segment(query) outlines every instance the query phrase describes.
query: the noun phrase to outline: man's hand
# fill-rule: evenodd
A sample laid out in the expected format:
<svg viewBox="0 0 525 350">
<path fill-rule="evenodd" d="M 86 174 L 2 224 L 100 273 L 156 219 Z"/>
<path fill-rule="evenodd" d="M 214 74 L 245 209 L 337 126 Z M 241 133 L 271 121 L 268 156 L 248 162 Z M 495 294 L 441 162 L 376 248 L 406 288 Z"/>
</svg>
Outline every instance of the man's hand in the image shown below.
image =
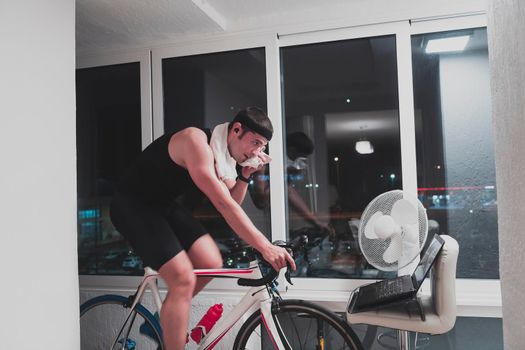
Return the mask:
<svg viewBox="0 0 525 350">
<path fill-rule="evenodd" d="M 295 262 L 291 256 L 286 249 L 272 244 L 268 244 L 265 248 L 260 251 L 265 261 L 267 261 L 276 271 L 280 271 L 283 268 L 287 266 L 287 261 L 294 271 L 296 268 Z"/>
<path fill-rule="evenodd" d="M 259 166 L 257 167 L 246 166 L 242 168 L 242 176 L 246 178 L 248 178 L 254 173 L 263 169 L 265 166 L 267 164 L 272 160 L 270 156 L 263 152 L 260 152 L 257 156 L 259 159 Z"/>
</svg>

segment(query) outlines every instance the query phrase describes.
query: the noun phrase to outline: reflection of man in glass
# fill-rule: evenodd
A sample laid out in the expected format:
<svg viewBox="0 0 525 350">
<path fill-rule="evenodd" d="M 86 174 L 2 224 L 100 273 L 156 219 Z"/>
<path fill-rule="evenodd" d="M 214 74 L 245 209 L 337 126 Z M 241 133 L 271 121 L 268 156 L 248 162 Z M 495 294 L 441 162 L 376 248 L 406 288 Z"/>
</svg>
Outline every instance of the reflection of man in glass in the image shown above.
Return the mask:
<svg viewBox="0 0 525 350">
<path fill-rule="evenodd" d="M 294 132 L 287 135 L 286 140 L 287 159 L 286 160 L 288 191 L 288 198 L 290 213 L 289 227 L 291 231 L 309 226 L 328 232 L 328 226 L 321 221 L 315 213 L 313 213 L 303 197 L 298 191 L 296 185 L 305 182 L 306 172 L 308 165 L 308 156 L 314 152 L 314 145 L 310 138 L 302 132 Z M 260 209 L 269 208 L 269 184 L 267 180 L 268 170 L 268 166 L 264 169 L 260 170 L 256 173 L 254 184 L 250 191 L 254 204 Z"/>
</svg>

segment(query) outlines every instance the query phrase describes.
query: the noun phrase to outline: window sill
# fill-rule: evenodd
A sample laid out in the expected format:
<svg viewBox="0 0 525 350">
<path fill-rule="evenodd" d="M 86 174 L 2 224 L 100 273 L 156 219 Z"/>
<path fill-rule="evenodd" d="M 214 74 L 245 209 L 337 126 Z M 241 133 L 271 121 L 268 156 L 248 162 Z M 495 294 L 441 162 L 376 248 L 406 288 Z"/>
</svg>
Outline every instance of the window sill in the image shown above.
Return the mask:
<svg viewBox="0 0 525 350">
<path fill-rule="evenodd" d="M 462 279 L 456 279 L 456 294 L 459 317 L 487 317 L 502 318 L 502 304 L 500 284 L 500 280 Z M 375 280 L 352 280 L 318 279 L 294 279 L 294 286 L 289 286 L 287 291 L 281 288 L 282 298 L 291 299 L 303 299 L 318 303 L 336 312 L 344 311 L 348 302 L 349 292 L 360 285 L 370 283 Z M 99 292 L 103 293 L 114 292 L 133 292 L 140 282 L 141 277 L 133 276 L 92 276 L 80 275 L 80 292 Z M 239 298 L 244 294 L 246 289 L 238 287 L 235 280 L 227 279 L 215 279 L 198 295 L 205 298 L 216 297 Z M 425 295 L 430 294 L 430 283 L 427 278 L 420 291 Z M 166 289 L 164 284 L 160 281 L 159 286 L 162 292 Z"/>
</svg>

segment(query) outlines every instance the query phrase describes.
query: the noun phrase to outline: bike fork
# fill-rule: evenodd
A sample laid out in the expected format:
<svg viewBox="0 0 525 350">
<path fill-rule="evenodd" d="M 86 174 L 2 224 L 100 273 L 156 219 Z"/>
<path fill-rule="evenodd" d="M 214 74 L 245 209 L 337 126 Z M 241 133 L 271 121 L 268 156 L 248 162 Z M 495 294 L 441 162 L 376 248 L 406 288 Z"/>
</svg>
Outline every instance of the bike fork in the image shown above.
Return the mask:
<svg viewBox="0 0 525 350">
<path fill-rule="evenodd" d="M 268 333 L 273 345 L 276 350 L 292 350 L 291 346 L 286 338 L 276 317 L 273 316 L 272 311 L 272 307 L 274 302 L 270 299 L 261 302 L 261 314 L 263 323 Z"/>
</svg>

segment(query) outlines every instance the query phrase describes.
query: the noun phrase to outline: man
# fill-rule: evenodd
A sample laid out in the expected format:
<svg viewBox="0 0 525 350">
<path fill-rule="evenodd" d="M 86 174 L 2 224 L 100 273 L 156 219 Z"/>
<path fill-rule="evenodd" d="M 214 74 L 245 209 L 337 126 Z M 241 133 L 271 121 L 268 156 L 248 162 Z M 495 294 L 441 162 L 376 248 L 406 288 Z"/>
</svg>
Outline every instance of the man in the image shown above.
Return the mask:
<svg viewBox="0 0 525 350">
<path fill-rule="evenodd" d="M 147 265 L 158 270 L 168 287 L 168 292 L 161 311 L 161 320 L 166 350 L 180 350 L 184 348 L 192 297 L 203 288 L 210 279 L 195 279 L 193 268 L 222 268 L 221 254 L 214 241 L 199 222 L 192 217 L 191 209 L 206 196 L 225 219 L 231 228 L 244 240 L 260 252 L 265 260 L 277 271 L 286 266 L 288 261 L 295 270 L 295 262 L 285 249 L 272 245 L 267 239 L 253 224 L 240 206 L 245 196 L 250 176 L 269 159 L 263 152 L 272 136 L 273 128 L 269 119 L 263 111 L 255 107 L 250 107 L 239 112 L 232 122 L 217 126 L 211 135 L 209 131 L 191 127 L 160 137 L 147 147 L 133 166 L 124 176 L 111 205 L 111 218 L 118 231 L 125 236 Z M 241 169 L 241 174 L 236 178 L 235 165 L 255 160 L 259 161 Z"/>
</svg>

